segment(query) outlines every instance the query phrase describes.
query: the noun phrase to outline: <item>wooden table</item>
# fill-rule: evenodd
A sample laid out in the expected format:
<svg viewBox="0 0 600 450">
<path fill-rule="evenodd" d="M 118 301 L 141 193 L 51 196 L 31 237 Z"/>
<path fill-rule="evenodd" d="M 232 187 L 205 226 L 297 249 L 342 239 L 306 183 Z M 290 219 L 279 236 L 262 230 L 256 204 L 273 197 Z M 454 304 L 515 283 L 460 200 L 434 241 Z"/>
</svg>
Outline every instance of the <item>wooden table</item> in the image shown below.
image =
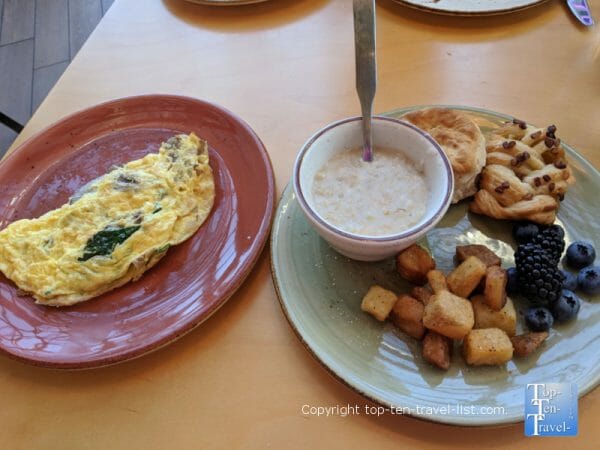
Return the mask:
<svg viewBox="0 0 600 450">
<path fill-rule="evenodd" d="M 396 416 L 373 417 L 359 416 L 320 418 L 302 415 L 302 405 L 366 404 L 363 399 L 327 374 L 296 339 L 281 312 L 270 277 L 267 250 L 246 283 L 213 318 L 176 343 L 143 358 L 109 368 L 80 372 L 63 372 L 34 368 L 0 356 L 0 444 L 4 449 L 183 448 L 478 448 L 485 446 L 523 448 L 592 448 L 599 441 L 600 392 L 598 388 L 580 401 L 578 438 L 524 439 L 522 424 L 501 428 L 467 430 Z M 117 0 L 13 146 L 66 114 L 108 99 L 146 93 L 177 93 L 220 103 L 246 119 L 263 140 L 270 153 L 280 194 L 290 177 L 293 158 L 305 139 L 324 124 L 360 112 L 354 86 L 354 56 L 351 2 L 347 0 L 278 0 L 247 7 L 215 8 L 192 5 L 179 0 Z M 379 83 L 374 110 L 380 112 L 411 104 L 466 104 L 509 113 L 537 124 L 556 123 L 560 135 L 600 168 L 600 88 L 600 28 L 585 29 L 577 25 L 562 2 L 552 1 L 518 14 L 484 18 L 443 17 L 413 11 L 388 0 L 380 0 L 377 7 Z M 600 19 L 600 0 L 591 0 L 591 6 Z"/>
</svg>

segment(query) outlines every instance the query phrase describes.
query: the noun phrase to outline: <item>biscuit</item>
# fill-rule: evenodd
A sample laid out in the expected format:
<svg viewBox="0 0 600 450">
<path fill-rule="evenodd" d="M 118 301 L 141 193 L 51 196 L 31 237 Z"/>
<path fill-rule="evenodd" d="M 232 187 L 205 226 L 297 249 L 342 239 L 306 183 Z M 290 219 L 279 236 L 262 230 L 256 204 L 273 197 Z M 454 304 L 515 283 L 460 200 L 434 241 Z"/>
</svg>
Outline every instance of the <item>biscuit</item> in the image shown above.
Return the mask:
<svg viewBox="0 0 600 450">
<path fill-rule="evenodd" d="M 466 113 L 448 108 L 433 107 L 414 111 L 404 114 L 400 119 L 409 122 L 431 135 L 440 146 L 450 160 L 455 180 L 454 192 L 452 202 L 456 203 L 464 198 L 474 195 L 477 190 L 476 181 L 478 175 L 486 162 L 486 156 L 485 139 L 478 126 Z"/>
</svg>

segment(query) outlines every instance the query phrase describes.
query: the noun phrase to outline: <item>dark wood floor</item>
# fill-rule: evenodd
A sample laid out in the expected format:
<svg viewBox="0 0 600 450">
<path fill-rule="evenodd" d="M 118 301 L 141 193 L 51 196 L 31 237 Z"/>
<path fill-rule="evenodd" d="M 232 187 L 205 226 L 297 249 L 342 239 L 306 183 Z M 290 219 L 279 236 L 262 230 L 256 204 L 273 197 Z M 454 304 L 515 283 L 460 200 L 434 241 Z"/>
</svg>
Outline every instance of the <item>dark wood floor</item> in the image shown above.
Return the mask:
<svg viewBox="0 0 600 450">
<path fill-rule="evenodd" d="M 0 0 L 0 111 L 20 123 L 25 124 L 38 107 L 111 5 L 114 0 Z M 0 158 L 14 140 L 17 134 L 0 123 Z"/>
</svg>

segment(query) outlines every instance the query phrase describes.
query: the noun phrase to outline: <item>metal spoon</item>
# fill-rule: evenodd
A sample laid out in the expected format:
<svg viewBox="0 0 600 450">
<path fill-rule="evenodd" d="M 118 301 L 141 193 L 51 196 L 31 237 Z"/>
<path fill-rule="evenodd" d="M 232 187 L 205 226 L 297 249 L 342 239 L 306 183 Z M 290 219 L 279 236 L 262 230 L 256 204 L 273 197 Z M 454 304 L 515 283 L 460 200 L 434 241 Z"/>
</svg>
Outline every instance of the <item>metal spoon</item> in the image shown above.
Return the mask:
<svg viewBox="0 0 600 450">
<path fill-rule="evenodd" d="M 375 0 L 353 0 L 355 39 L 356 87 L 360 101 L 363 121 L 363 152 L 362 156 L 363 160 L 367 162 L 372 161 L 373 157 L 371 124 L 372 106 L 376 90 L 376 81 L 377 77 L 376 70 L 375 39 Z"/>
</svg>

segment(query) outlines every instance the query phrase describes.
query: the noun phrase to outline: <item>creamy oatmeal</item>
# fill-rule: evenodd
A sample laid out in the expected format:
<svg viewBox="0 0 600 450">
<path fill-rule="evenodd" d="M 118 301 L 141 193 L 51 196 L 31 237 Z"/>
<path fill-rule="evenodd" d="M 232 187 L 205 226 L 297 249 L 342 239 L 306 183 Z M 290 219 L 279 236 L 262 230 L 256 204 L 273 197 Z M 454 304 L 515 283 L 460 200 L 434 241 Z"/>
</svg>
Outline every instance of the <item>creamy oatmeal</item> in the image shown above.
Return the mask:
<svg viewBox="0 0 600 450">
<path fill-rule="evenodd" d="M 376 148 L 372 162 L 364 162 L 361 158 L 361 149 L 352 149 L 339 152 L 326 162 L 315 175 L 312 191 L 315 210 L 328 222 L 347 232 L 368 236 L 380 236 L 400 233 L 418 223 L 425 214 L 428 195 L 423 170 L 398 151 L 384 148 Z"/>
</svg>

